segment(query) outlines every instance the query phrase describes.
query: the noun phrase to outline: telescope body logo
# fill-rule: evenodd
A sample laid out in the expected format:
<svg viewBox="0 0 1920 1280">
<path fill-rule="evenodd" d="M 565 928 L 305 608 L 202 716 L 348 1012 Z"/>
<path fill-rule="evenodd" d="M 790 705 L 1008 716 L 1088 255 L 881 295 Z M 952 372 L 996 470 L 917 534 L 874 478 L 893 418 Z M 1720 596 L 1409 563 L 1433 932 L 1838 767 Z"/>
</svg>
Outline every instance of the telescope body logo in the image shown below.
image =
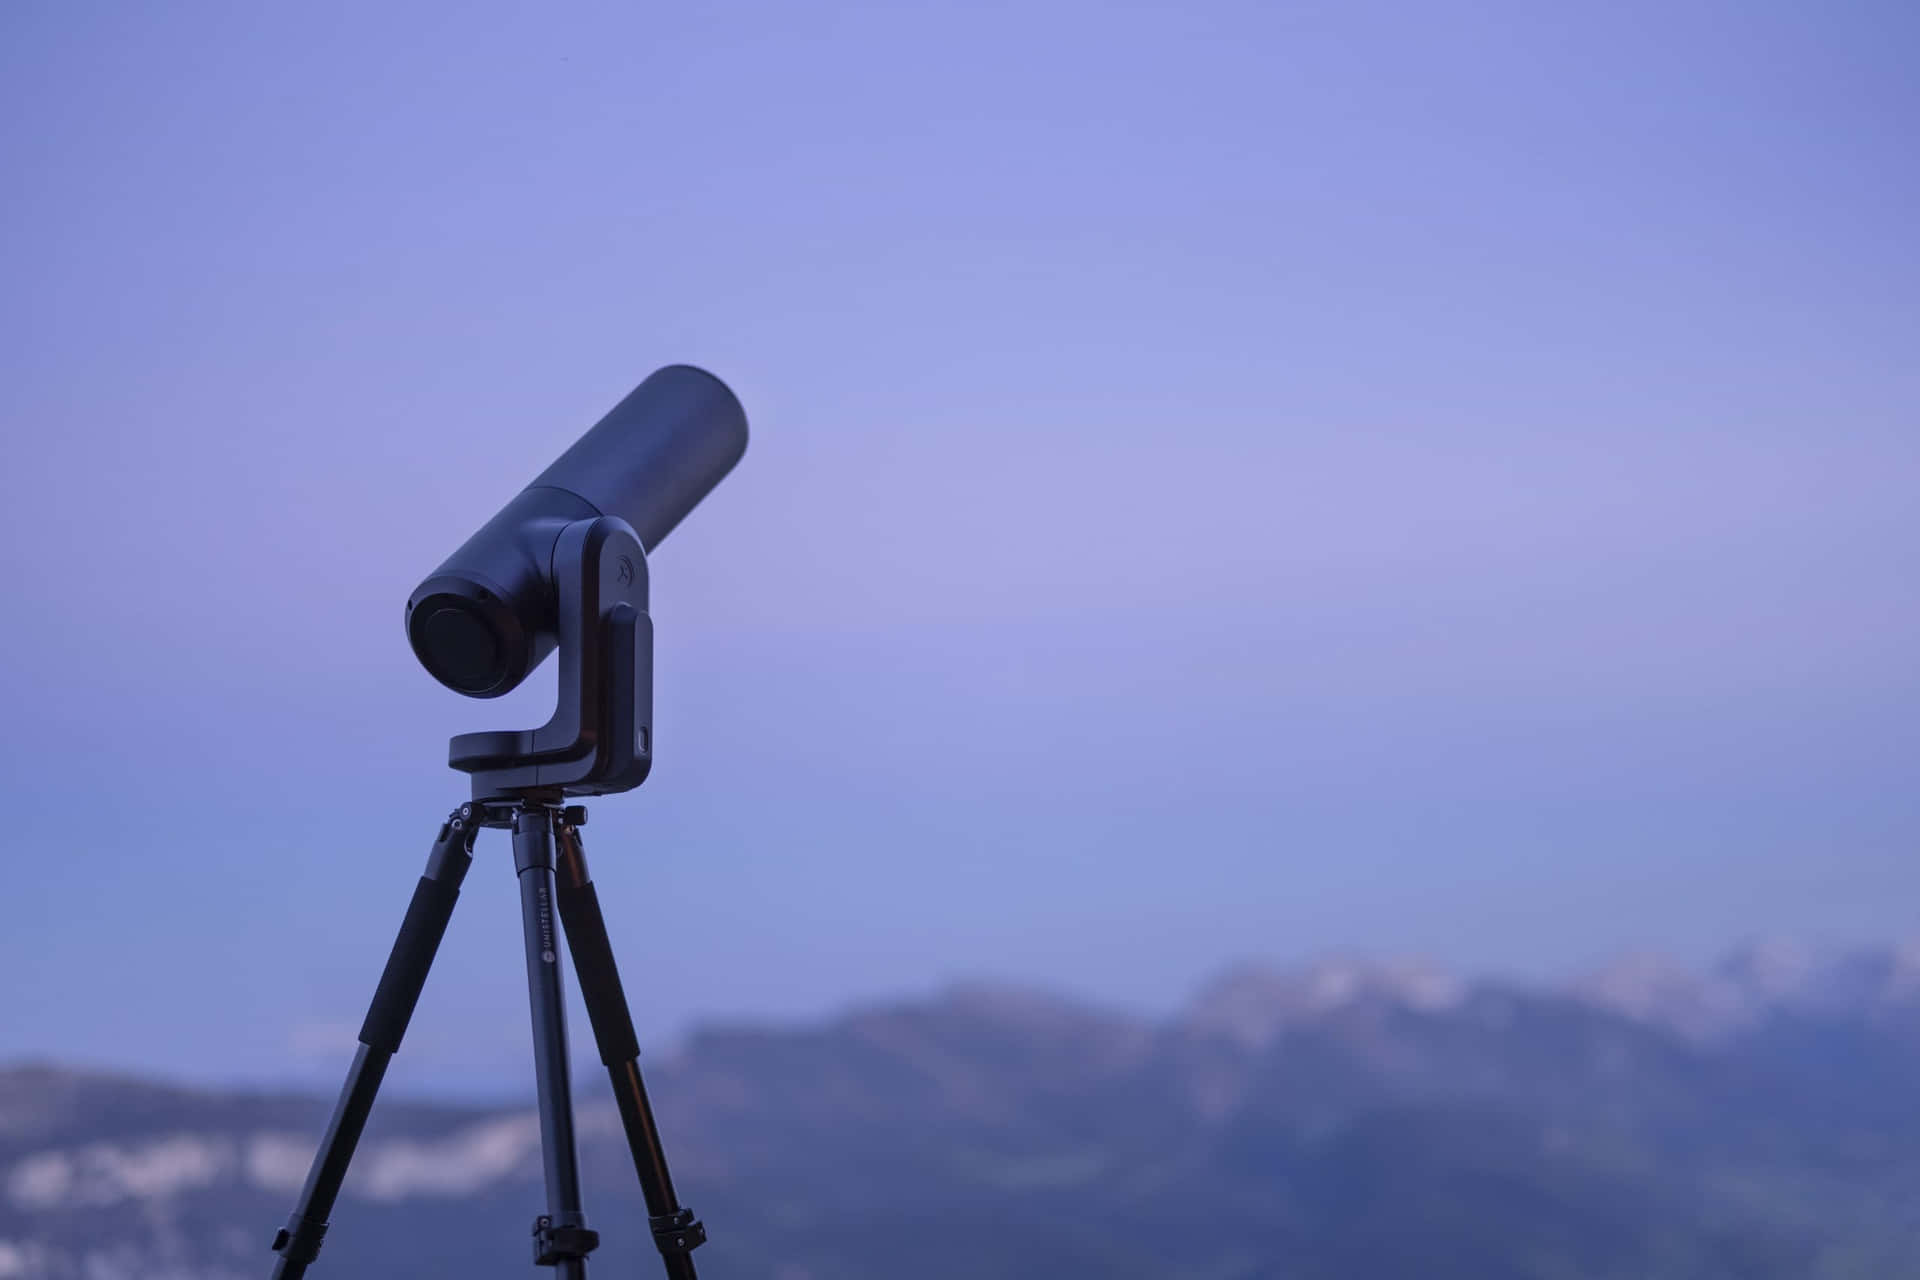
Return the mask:
<svg viewBox="0 0 1920 1280">
<path fill-rule="evenodd" d="M 542 949 L 541 958 L 545 963 L 552 964 L 556 958 L 553 948 L 553 940 L 548 891 L 544 885 L 538 889 L 539 903 L 539 917 Z"/>
<path fill-rule="evenodd" d="M 634 565 L 628 556 L 619 556 L 618 562 L 617 575 L 619 583 L 623 585 L 628 585 L 632 583 L 635 575 Z"/>
</svg>

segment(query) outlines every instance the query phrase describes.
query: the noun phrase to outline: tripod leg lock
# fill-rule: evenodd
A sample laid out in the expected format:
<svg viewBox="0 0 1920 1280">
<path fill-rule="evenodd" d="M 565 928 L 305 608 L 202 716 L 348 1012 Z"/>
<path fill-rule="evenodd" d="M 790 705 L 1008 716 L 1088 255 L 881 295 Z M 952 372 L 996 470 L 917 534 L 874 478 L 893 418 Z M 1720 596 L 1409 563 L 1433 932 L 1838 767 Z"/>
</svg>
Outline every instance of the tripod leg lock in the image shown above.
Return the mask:
<svg viewBox="0 0 1920 1280">
<path fill-rule="evenodd" d="M 533 1229 L 534 1264 L 541 1266 L 556 1266 L 562 1262 L 586 1258 L 599 1244 L 599 1233 L 581 1225 L 554 1225 L 551 1217 L 542 1215 L 536 1219 Z"/>
<path fill-rule="evenodd" d="M 689 1208 L 683 1208 L 672 1214 L 653 1216 L 649 1220 L 655 1242 L 663 1256 L 670 1257 L 689 1253 L 707 1240 L 706 1230 Z"/>
<path fill-rule="evenodd" d="M 277 1232 L 271 1251 L 283 1254 L 288 1263 L 307 1264 L 313 1262 L 318 1257 L 329 1223 L 296 1216 Z"/>
</svg>

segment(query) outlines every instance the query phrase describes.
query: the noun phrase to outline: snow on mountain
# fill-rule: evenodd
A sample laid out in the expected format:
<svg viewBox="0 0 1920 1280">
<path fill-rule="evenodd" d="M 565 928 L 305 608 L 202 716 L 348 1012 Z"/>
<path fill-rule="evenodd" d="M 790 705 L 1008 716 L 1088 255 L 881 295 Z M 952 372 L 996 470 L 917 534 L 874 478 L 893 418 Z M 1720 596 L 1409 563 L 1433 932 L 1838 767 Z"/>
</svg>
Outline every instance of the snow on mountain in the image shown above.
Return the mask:
<svg viewBox="0 0 1920 1280">
<path fill-rule="evenodd" d="M 1697 1043 L 1711 1043 L 1780 1015 L 1858 1018 L 1894 1017 L 1920 1006 L 1920 940 L 1869 948 L 1818 948 L 1789 940 L 1750 940 L 1734 949 L 1708 970 L 1700 973 L 1647 954 L 1628 956 L 1569 985 L 1570 993 L 1608 1011 L 1669 1030 Z"/>
<path fill-rule="evenodd" d="M 1468 985 L 1450 975 L 1413 963 L 1334 959 L 1295 972 L 1252 966 L 1235 970 L 1202 989 L 1180 1018 L 1180 1025 L 1188 1031 L 1219 1036 L 1249 1048 L 1263 1048 L 1273 1043 L 1287 1027 L 1357 1004 L 1374 1001 L 1426 1012 L 1439 1012 L 1454 1008 L 1464 1000 Z"/>
</svg>

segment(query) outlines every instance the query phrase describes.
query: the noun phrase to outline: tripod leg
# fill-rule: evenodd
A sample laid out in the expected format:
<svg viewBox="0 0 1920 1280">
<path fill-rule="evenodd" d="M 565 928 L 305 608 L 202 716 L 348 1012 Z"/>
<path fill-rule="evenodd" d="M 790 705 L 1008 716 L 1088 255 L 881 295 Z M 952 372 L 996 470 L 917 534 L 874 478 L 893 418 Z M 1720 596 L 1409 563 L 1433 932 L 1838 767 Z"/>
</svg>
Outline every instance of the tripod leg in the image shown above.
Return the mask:
<svg viewBox="0 0 1920 1280">
<path fill-rule="evenodd" d="M 597 1234 L 587 1229 L 582 1208 L 570 1089 L 564 1003 L 553 909 L 554 857 L 552 826 L 558 814 L 545 806 L 529 805 L 516 814 L 514 830 L 515 861 L 519 878 L 535 1055 L 536 1074 L 548 1210 L 534 1225 L 536 1264 L 555 1267 L 559 1280 L 585 1280 L 587 1255 L 598 1243 Z"/>
<path fill-rule="evenodd" d="M 560 849 L 559 909 L 602 1061 L 609 1071 L 623 1127 L 649 1213 L 653 1234 L 670 1280 L 697 1280 L 690 1251 L 706 1240 L 705 1229 L 689 1210 L 678 1204 L 638 1064 L 639 1050 L 628 1005 L 616 968 L 596 892 L 589 875 L 577 828 L 584 820 L 584 810 L 569 809 L 559 816 L 557 831 Z"/>
<path fill-rule="evenodd" d="M 360 1045 L 288 1226 L 278 1232 L 272 1248 L 280 1257 L 272 1273 L 273 1280 L 298 1280 L 319 1253 L 333 1205 L 388 1063 L 399 1046 L 458 896 L 460 884 L 469 866 L 478 824 L 471 805 L 461 807 L 438 832 L 425 873 L 417 885 L 360 1032 Z"/>
</svg>

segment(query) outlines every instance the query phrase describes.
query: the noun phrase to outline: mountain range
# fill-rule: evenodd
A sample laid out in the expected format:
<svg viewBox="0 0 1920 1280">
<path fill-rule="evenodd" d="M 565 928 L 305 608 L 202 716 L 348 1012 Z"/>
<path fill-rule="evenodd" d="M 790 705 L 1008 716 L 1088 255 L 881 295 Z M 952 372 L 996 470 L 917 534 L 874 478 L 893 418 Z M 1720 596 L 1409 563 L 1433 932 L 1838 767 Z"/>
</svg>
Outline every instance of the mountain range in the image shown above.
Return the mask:
<svg viewBox="0 0 1920 1280">
<path fill-rule="evenodd" d="M 1920 946 L 1832 952 L 1756 943 L 1703 972 L 1638 958 L 1559 987 L 1464 979 L 1415 965 L 1351 961 L 1294 969 L 1249 966 L 1221 976 L 1169 1017 L 1148 1020 L 1021 988 L 968 986 L 807 1026 L 710 1026 L 646 1067 L 680 1190 L 712 1232 L 697 1258 L 705 1274 L 737 1280 L 984 1280 L 1002 1277 L 1224 1280 L 1890 1280 L 1920 1272 Z M 224 1280 L 268 1274 L 268 1242 L 292 1203 L 331 1100 L 302 1095 L 209 1090 L 29 1063 L 0 1070 L 0 1280 Z M 542 1203 L 537 1121 L 529 1109 L 382 1100 L 347 1185 L 315 1277 L 525 1276 L 532 1218 Z M 605 1086 L 583 1078 L 581 1124 L 589 1219 L 604 1237 L 594 1273 L 660 1275 Z"/>
</svg>

